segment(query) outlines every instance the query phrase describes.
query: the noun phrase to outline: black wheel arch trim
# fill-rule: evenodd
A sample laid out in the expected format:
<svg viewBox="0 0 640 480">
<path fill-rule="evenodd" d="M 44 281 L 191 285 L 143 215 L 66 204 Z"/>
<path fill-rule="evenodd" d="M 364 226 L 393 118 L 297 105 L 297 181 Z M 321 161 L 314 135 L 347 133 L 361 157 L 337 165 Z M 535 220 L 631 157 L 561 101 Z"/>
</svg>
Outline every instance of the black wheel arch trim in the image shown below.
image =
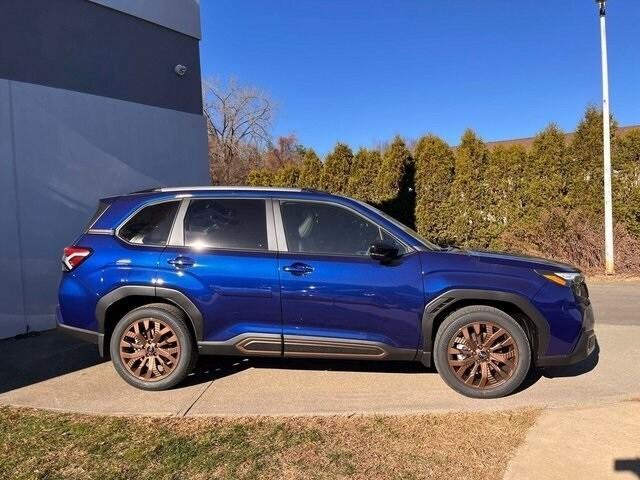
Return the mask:
<svg viewBox="0 0 640 480">
<path fill-rule="evenodd" d="M 183 310 L 187 315 L 195 332 L 196 341 L 202 341 L 204 333 L 204 321 L 201 313 L 192 301 L 184 294 L 176 290 L 163 287 L 129 285 L 119 287 L 111 291 L 100 299 L 96 306 L 95 314 L 98 327 L 98 331 L 101 335 L 105 333 L 105 325 L 106 313 L 109 307 L 115 303 L 127 297 L 138 296 L 148 296 L 166 300 Z"/>
<path fill-rule="evenodd" d="M 534 324 L 537 335 L 535 339 L 536 349 L 533 356 L 535 360 L 545 356 L 548 347 L 550 336 L 549 324 L 542 314 L 536 309 L 526 297 L 515 293 L 491 290 L 473 289 L 452 289 L 441 294 L 427 304 L 424 310 L 422 321 L 422 350 L 420 354 L 422 363 L 430 367 L 432 360 L 434 323 L 437 316 L 444 308 L 452 306 L 461 301 L 468 300 L 491 301 L 512 304 L 521 310 Z"/>
</svg>

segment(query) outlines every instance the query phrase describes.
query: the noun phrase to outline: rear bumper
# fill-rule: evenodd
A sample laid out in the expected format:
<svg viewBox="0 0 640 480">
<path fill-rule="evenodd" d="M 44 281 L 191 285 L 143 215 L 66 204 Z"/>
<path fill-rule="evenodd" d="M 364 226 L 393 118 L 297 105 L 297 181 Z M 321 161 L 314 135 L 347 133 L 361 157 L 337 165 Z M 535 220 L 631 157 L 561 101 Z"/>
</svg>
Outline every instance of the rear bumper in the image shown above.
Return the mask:
<svg viewBox="0 0 640 480">
<path fill-rule="evenodd" d="M 565 355 L 539 357 L 536 363 L 539 367 L 552 366 L 565 366 L 577 363 L 587 358 L 595 349 L 597 342 L 594 330 L 595 319 L 592 307 L 588 299 L 583 304 L 583 319 L 581 332 L 572 353 Z"/>
<path fill-rule="evenodd" d="M 79 328 L 64 324 L 59 307 L 56 310 L 56 316 L 57 330 L 62 332 L 65 334 L 86 342 L 98 345 L 100 356 L 103 356 L 104 334 L 89 330 Z"/>
</svg>

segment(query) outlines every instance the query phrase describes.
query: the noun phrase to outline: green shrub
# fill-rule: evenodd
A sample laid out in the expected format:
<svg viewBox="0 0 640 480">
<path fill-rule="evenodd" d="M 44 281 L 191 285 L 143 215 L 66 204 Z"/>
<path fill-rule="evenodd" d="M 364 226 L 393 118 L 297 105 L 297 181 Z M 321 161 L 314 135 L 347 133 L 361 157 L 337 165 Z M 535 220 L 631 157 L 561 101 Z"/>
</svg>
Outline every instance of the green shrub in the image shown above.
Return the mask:
<svg viewBox="0 0 640 480">
<path fill-rule="evenodd" d="M 450 237 L 449 227 L 452 222 L 452 212 L 448 211 L 451 186 L 454 176 L 454 167 L 455 159 L 453 151 L 443 140 L 433 135 L 426 135 L 419 139 L 414 149 L 415 167 L 415 187 L 417 198 L 416 203 L 415 220 L 417 231 L 441 244 L 450 243 L 454 240 Z"/>
<path fill-rule="evenodd" d="M 633 130 L 615 139 L 613 150 L 613 194 L 614 220 L 625 225 L 630 233 L 640 238 L 640 130 Z M 637 255 L 640 257 L 640 250 Z"/>
<path fill-rule="evenodd" d="M 273 186 L 280 187 L 297 187 L 299 184 L 300 168 L 297 164 L 289 163 L 282 166 L 275 171 L 273 182 Z"/>
<path fill-rule="evenodd" d="M 327 156 L 322 170 L 321 181 L 321 188 L 329 192 L 339 194 L 346 194 L 349 177 L 351 172 L 351 168 L 353 160 L 353 152 L 348 146 L 342 143 L 337 143 L 333 151 Z"/>
<path fill-rule="evenodd" d="M 304 188 L 318 189 L 321 187 L 320 182 L 323 166 L 321 161 L 313 149 L 306 149 L 304 153 L 303 160 L 301 165 L 298 186 Z"/>
<path fill-rule="evenodd" d="M 410 151 L 401 137 L 396 136 L 391 144 L 384 151 L 382 155 L 382 163 L 377 176 L 376 187 L 376 204 L 379 208 L 408 226 L 415 226 L 415 167 L 414 160 Z"/>
<path fill-rule="evenodd" d="M 490 150 L 487 169 L 485 176 L 487 180 L 487 196 L 486 209 L 490 226 L 489 230 L 490 248 L 501 248 L 500 237 L 503 232 L 511 228 L 519 222 L 522 215 L 525 199 L 523 194 L 524 176 L 524 171 L 527 166 L 527 153 L 524 147 L 518 144 L 509 146 L 498 146 Z"/>
<path fill-rule="evenodd" d="M 273 186 L 274 184 L 275 171 L 267 168 L 258 168 L 250 171 L 247 176 L 246 181 L 247 186 Z"/>
<path fill-rule="evenodd" d="M 455 173 L 449 198 L 447 210 L 450 214 L 451 220 L 449 235 L 456 243 L 478 248 L 483 248 L 488 246 L 490 242 L 490 220 L 487 208 L 490 203 L 488 193 L 486 174 L 489 154 L 486 145 L 472 130 L 467 130 L 463 135 L 460 143 L 455 152 Z"/>
<path fill-rule="evenodd" d="M 360 148 L 354 157 L 350 175 L 347 184 L 347 195 L 360 200 L 368 202 L 374 202 L 377 198 L 377 176 L 381 169 L 382 159 L 379 150 L 369 150 L 365 148 Z"/>
</svg>

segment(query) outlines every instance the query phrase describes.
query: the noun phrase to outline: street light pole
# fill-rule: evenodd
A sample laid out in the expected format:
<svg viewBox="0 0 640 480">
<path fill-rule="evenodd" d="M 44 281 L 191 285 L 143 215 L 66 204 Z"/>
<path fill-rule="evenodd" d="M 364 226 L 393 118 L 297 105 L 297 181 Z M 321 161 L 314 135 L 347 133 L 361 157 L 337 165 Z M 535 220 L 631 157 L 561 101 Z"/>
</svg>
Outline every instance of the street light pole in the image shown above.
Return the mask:
<svg viewBox="0 0 640 480">
<path fill-rule="evenodd" d="M 599 7 L 601 42 L 603 105 L 602 111 L 603 117 L 603 143 L 604 165 L 604 202 L 605 224 L 605 270 L 606 274 L 614 274 L 614 268 L 613 218 L 612 209 L 611 157 L 610 132 L 609 80 L 608 77 L 608 62 L 606 28 L 606 0 L 595 0 Z"/>
</svg>

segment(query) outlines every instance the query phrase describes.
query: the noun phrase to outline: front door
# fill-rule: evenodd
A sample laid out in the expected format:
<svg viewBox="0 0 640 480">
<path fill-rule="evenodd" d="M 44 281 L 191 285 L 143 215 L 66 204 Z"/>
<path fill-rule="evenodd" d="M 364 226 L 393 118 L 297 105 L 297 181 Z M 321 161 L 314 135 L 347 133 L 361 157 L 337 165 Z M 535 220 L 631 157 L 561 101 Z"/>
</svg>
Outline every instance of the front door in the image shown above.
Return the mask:
<svg viewBox="0 0 640 480">
<path fill-rule="evenodd" d="M 168 245 L 161 257 L 157 287 L 176 289 L 186 294 L 204 316 L 204 346 L 210 349 L 209 353 L 282 355 L 281 317 L 275 241 L 269 241 L 273 228 L 271 204 L 269 200 L 249 198 L 196 198 L 185 201 L 171 236 L 173 245 Z"/>
<path fill-rule="evenodd" d="M 290 356 L 324 356 L 328 357 L 413 358 L 418 347 L 422 312 L 424 304 L 420 258 L 418 254 L 359 213 L 338 204 L 293 200 L 281 200 L 276 218 L 286 247 L 282 247 L 278 263 L 281 286 L 284 350 L 284 354 Z M 403 256 L 388 265 L 371 258 L 368 252 L 371 244 L 377 241 L 394 242 Z"/>
</svg>

